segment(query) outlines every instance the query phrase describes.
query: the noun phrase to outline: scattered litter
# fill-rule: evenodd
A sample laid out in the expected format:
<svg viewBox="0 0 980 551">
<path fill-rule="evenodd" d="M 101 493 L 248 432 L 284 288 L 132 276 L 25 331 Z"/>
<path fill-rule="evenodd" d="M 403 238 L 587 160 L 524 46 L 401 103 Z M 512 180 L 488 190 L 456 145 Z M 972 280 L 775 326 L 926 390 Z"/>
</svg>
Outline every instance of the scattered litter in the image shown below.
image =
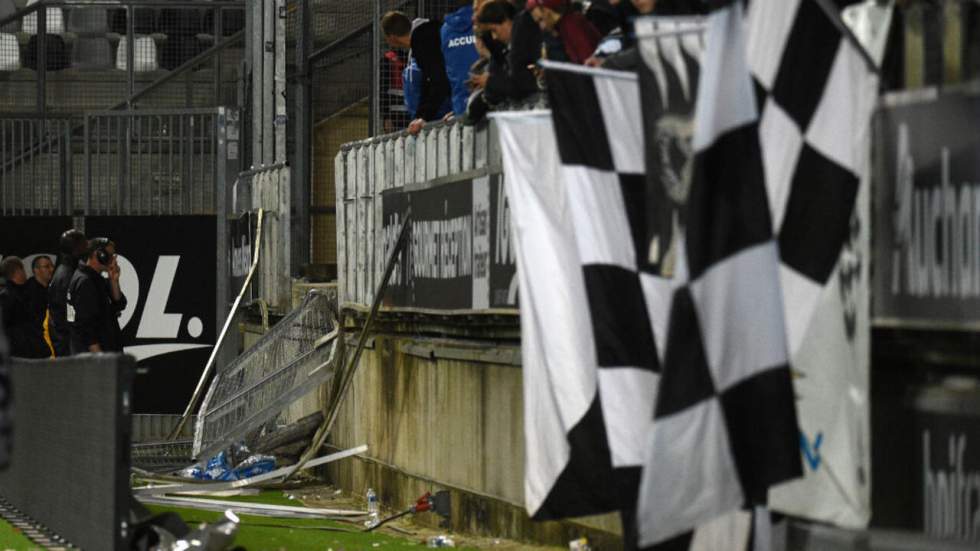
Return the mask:
<svg viewBox="0 0 980 551">
<path fill-rule="evenodd" d="M 253 455 L 244 455 L 244 459 L 239 459 L 242 455 L 241 450 L 248 451 L 244 446 L 238 446 L 239 454 L 234 450 L 222 451 L 208 461 L 204 467 L 196 465 L 184 470 L 182 474 L 199 480 L 220 481 L 229 481 L 246 479 L 273 471 L 276 466 L 276 460 L 273 456 L 257 454 Z"/>
<path fill-rule="evenodd" d="M 375 491 L 371 488 L 368 488 L 366 495 L 367 507 L 369 518 L 365 523 L 365 527 L 372 527 L 378 524 L 380 520 L 379 517 L 379 510 L 378 497 Z"/>
<path fill-rule="evenodd" d="M 225 482 L 218 482 L 207 484 L 197 482 L 159 486 L 146 486 L 133 489 L 134 495 L 159 495 L 181 493 L 192 491 L 219 491 L 237 489 L 269 481 L 278 480 L 290 472 L 293 467 L 283 467 L 274 471 L 245 479 Z M 318 458 L 308 462 L 303 468 L 308 469 L 348 457 L 364 453 L 369 449 L 365 444 L 358 447 Z"/>
<path fill-rule="evenodd" d="M 582 537 L 575 540 L 569 541 L 569 551 L 591 551 L 591 548 L 588 543 L 588 539 L 586 537 Z"/>
<path fill-rule="evenodd" d="M 337 490 L 333 492 L 334 497 L 335 496 L 338 496 L 342 494 L 342 490 L 341 489 L 337 489 Z"/>
<path fill-rule="evenodd" d="M 445 535 L 441 535 L 437 536 L 433 536 L 428 538 L 427 543 L 427 548 L 434 548 L 455 547 L 454 540 L 449 537 Z"/>
</svg>

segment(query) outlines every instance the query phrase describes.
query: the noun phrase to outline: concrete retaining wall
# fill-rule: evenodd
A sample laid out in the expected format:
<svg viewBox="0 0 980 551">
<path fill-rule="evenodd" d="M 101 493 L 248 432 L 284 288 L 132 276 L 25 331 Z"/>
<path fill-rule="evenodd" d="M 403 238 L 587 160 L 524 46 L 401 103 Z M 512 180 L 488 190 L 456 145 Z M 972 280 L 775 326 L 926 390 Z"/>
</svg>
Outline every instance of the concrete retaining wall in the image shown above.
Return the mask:
<svg viewBox="0 0 980 551">
<path fill-rule="evenodd" d="M 522 377 L 517 344 L 378 335 L 362 357 L 361 364 L 331 436 L 332 445 L 343 449 L 366 443 L 370 447 L 366 459 L 347 460 L 330 466 L 326 473 L 336 485 L 359 494 L 371 486 L 379 495 L 383 505 L 394 510 L 408 505 L 424 492 L 445 489 L 453 491 L 452 529 L 514 539 L 561 545 L 586 533 L 592 541 L 618 546 L 620 527 L 618 516 L 589 517 L 575 522 L 531 522 L 523 506 L 524 443 Z M 489 351 L 508 363 L 490 363 L 459 358 L 474 357 Z"/>
</svg>

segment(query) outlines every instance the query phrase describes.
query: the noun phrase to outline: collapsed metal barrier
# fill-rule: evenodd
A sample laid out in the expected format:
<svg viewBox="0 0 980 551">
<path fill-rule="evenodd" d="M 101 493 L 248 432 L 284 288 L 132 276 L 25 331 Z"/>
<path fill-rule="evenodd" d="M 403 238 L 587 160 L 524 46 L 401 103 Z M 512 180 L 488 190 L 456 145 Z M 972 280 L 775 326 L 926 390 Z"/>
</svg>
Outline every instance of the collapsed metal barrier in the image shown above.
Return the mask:
<svg viewBox="0 0 980 551">
<path fill-rule="evenodd" d="M 333 378 L 342 357 L 342 339 L 337 338 L 339 333 L 333 301 L 327 293 L 314 290 L 308 293 L 301 305 L 275 325 L 253 346 L 231 363 L 217 370 L 198 414 L 193 445 L 193 457 L 200 459 L 207 458 L 234 443 L 243 441 L 249 448 L 263 434 L 277 429 L 276 419 L 289 405 Z"/>
</svg>

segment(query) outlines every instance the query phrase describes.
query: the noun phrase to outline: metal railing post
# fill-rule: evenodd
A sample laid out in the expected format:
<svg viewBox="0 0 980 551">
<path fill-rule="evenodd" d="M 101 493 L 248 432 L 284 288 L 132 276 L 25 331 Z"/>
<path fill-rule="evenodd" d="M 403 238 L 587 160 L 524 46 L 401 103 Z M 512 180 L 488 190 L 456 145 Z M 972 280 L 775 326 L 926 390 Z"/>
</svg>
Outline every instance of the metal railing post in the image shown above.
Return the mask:
<svg viewBox="0 0 980 551">
<path fill-rule="evenodd" d="M 37 93 L 36 104 L 37 112 L 43 116 L 46 112 L 46 87 L 47 43 L 47 8 L 43 6 L 38 9 L 36 14 L 37 20 L 37 29 L 35 53 L 35 60 L 37 76 Z"/>
<path fill-rule="evenodd" d="M 92 172 L 92 158 L 90 145 L 91 139 L 90 128 L 90 119 L 89 115 L 84 115 L 84 132 L 83 137 L 85 164 L 85 169 L 83 183 L 83 190 L 85 203 L 83 213 L 87 216 L 91 211 L 91 194 Z"/>
<path fill-rule="evenodd" d="M 293 263 L 295 272 L 301 266 L 309 263 L 312 242 L 310 227 L 310 204 L 312 180 L 311 164 L 314 152 L 312 145 L 312 123 L 314 115 L 312 111 L 312 81 L 311 66 L 309 58 L 311 46 L 311 24 L 312 18 L 310 0 L 300 0 L 298 12 L 296 47 L 296 60 L 299 76 L 295 83 L 295 98 L 294 120 L 296 152 L 292 168 L 293 174 L 292 181 L 293 207 L 295 215 L 293 222 Z"/>
<path fill-rule="evenodd" d="M 134 58 L 135 56 L 135 39 L 134 22 L 136 8 L 131 5 L 127 7 L 127 18 L 126 29 L 127 37 L 126 44 L 127 66 L 127 109 L 132 111 L 132 98 L 135 92 Z"/>
<path fill-rule="evenodd" d="M 380 20 L 382 13 L 382 0 L 374 0 L 373 5 L 374 16 L 372 20 L 371 37 L 371 74 L 369 110 L 369 135 L 373 137 L 384 133 L 383 123 L 380 111 L 380 94 L 383 93 L 380 83 L 380 63 L 381 51 L 380 42 L 381 38 L 380 27 Z"/>
<path fill-rule="evenodd" d="M 251 67 L 252 75 L 252 109 L 251 113 L 252 125 L 252 151 L 251 162 L 252 168 L 257 168 L 263 164 L 263 81 L 264 37 L 264 13 L 263 0 L 253 0 L 251 12 L 252 16 L 252 39 L 251 43 L 252 61 Z"/>
<path fill-rule="evenodd" d="M 274 129 L 274 88 L 275 52 L 275 6 L 276 0 L 263 0 L 264 7 L 263 28 L 262 86 L 261 91 L 263 105 L 262 112 L 262 126 L 263 130 L 262 147 L 262 163 L 266 166 L 274 165 L 274 150 L 275 146 Z"/>
</svg>

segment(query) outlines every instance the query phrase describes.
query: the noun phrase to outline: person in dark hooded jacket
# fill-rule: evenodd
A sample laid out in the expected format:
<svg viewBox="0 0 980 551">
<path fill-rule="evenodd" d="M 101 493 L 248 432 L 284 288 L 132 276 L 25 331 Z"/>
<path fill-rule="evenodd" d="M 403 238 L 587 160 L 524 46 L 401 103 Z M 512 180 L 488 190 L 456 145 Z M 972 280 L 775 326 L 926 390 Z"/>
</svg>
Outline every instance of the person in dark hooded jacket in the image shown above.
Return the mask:
<svg viewBox="0 0 980 551">
<path fill-rule="evenodd" d="M 476 40 L 473 27 L 473 8 L 471 3 L 466 0 L 457 0 L 458 8 L 447 16 L 440 30 L 442 52 L 451 89 L 453 111 L 458 117 L 465 113 L 469 92 L 467 85 L 470 69 L 479 57 L 475 44 Z"/>
<path fill-rule="evenodd" d="M 439 22 L 422 19 L 410 20 L 403 12 L 392 11 L 385 14 L 381 21 L 381 27 L 387 44 L 391 47 L 410 51 L 409 65 L 414 58 L 422 74 L 421 92 L 415 118 L 408 126 L 409 133 L 416 134 L 420 131 L 426 122 L 440 119 L 439 111 L 442 104 L 450 95 L 450 87 L 446 72 L 445 62 L 442 54 Z"/>
<path fill-rule="evenodd" d="M 83 258 L 88 247 L 88 240 L 80 230 L 72 229 L 63 233 L 59 240 L 60 256 L 54 275 L 48 286 L 49 332 L 56 357 L 66 357 L 70 355 L 69 326 L 67 319 L 67 298 L 68 288 L 72 277 L 78 266 L 79 259 Z"/>
</svg>

